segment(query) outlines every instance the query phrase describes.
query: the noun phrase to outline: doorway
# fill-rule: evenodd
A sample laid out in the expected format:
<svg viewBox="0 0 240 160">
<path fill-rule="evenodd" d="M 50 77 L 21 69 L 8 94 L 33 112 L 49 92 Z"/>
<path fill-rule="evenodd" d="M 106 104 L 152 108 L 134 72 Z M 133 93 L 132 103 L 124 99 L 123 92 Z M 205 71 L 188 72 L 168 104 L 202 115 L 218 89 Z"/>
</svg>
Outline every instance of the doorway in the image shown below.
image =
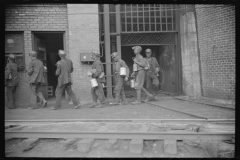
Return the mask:
<svg viewBox="0 0 240 160">
<path fill-rule="evenodd" d="M 178 61 L 177 63 L 176 45 L 140 45 L 142 48 L 141 55 L 145 58 L 146 56 L 144 51 L 148 48 L 152 50 L 152 56 L 156 58 L 158 62 L 161 69 L 159 73 L 159 80 L 160 86 L 156 89 L 159 91 L 164 92 L 170 94 L 177 94 L 178 92 L 178 84 L 179 86 L 178 79 L 178 72 L 177 67 Z M 130 46 L 124 46 L 122 45 L 121 49 L 122 53 L 121 56 L 128 66 L 130 70 L 130 75 L 133 71 L 133 62 L 132 57 L 134 57 L 135 56 L 132 49 L 132 45 Z M 131 89 L 129 85 L 126 85 L 125 88 L 126 91 L 130 91 L 134 90 L 132 87 Z M 146 84 L 144 84 L 144 87 L 146 87 Z"/>
<path fill-rule="evenodd" d="M 38 56 L 38 60 L 39 58 L 47 68 L 47 73 L 45 78 L 46 82 L 46 84 L 41 86 L 41 90 L 43 94 L 43 96 L 47 99 L 51 99 L 55 97 L 55 92 L 58 81 L 58 77 L 54 74 L 57 68 L 55 64 L 61 59 L 58 55 L 58 50 L 64 50 L 65 46 L 64 45 L 64 32 L 33 32 L 32 37 L 33 35 L 32 41 L 33 39 L 33 50 L 37 52 Z"/>
</svg>

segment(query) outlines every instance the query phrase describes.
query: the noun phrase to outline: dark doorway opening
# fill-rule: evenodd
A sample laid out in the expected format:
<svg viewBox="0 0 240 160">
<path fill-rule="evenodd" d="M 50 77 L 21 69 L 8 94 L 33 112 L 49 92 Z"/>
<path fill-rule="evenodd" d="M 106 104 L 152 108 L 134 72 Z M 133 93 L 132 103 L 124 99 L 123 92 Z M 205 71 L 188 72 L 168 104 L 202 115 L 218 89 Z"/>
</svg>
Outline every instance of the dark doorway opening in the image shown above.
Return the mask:
<svg viewBox="0 0 240 160">
<path fill-rule="evenodd" d="M 58 55 L 58 50 L 64 50 L 64 45 L 63 32 L 61 33 L 57 32 L 57 33 L 52 32 L 46 33 L 48 32 L 37 32 L 33 34 L 40 37 L 41 37 L 45 40 L 46 56 L 46 66 L 48 71 L 47 74 L 47 80 L 48 94 L 48 98 L 52 98 L 55 97 L 55 92 L 58 81 L 58 77 L 55 74 L 56 68 L 57 68 L 55 64 L 60 60 L 60 57 Z"/>
<path fill-rule="evenodd" d="M 140 45 L 142 48 L 141 54 L 144 58 L 146 57 L 145 50 L 148 48 L 152 50 L 152 56 L 156 58 L 162 70 L 159 74 L 159 78 L 160 86 L 156 90 L 168 93 L 177 93 L 178 91 L 178 82 L 177 74 L 178 76 L 177 70 L 177 66 L 175 45 Z M 128 66 L 130 70 L 130 75 L 133 71 L 133 62 L 132 57 L 134 57 L 135 56 L 132 49 L 133 46 L 122 46 L 121 49 L 122 54 L 121 55 L 122 59 L 125 61 Z M 130 85 L 126 85 L 125 88 L 126 91 L 131 91 L 135 89 L 131 88 L 130 89 Z M 143 85 L 146 86 L 146 85 L 147 84 Z"/>
</svg>

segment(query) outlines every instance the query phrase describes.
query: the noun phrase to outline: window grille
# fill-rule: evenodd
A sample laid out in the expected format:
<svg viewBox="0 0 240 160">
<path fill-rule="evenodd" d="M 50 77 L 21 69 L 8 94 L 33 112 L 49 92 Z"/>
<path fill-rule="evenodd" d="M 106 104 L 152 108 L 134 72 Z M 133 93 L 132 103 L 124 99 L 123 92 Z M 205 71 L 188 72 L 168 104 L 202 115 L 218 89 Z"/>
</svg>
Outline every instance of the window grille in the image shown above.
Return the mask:
<svg viewBox="0 0 240 160">
<path fill-rule="evenodd" d="M 158 44 L 165 45 L 175 45 L 175 33 L 122 33 L 121 36 L 121 42 L 122 46 L 127 45 L 160 45 Z"/>
<path fill-rule="evenodd" d="M 168 4 L 138 4 L 123 4 L 120 6 L 121 18 L 121 27 L 122 33 L 133 32 L 147 32 L 152 32 L 171 31 L 176 31 L 176 26 L 175 9 L 174 5 Z"/>
</svg>

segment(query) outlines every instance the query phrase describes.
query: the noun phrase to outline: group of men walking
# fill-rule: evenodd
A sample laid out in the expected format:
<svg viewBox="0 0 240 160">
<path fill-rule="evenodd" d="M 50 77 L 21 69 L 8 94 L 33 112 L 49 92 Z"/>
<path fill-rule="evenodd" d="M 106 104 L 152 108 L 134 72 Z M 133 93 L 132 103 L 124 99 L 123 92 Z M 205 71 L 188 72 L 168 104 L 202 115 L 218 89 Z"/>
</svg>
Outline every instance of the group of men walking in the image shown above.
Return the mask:
<svg viewBox="0 0 240 160">
<path fill-rule="evenodd" d="M 131 74 L 131 78 L 135 79 L 135 83 L 134 87 L 137 93 L 137 99 L 131 104 L 141 104 L 141 91 L 143 91 L 148 97 L 143 101 L 147 102 L 152 99 L 157 100 L 156 95 L 151 88 L 153 83 L 156 82 L 159 65 L 155 57 L 151 57 L 151 50 L 149 49 L 146 50 L 146 58 L 143 58 L 140 53 L 142 49 L 139 45 L 132 48 L 135 56 L 133 60 L 137 67 L 135 71 Z M 71 74 L 73 71 L 73 64 L 70 59 L 66 58 L 66 54 L 63 50 L 59 50 L 58 54 L 61 60 L 56 63 L 57 68 L 55 73 L 58 78 L 58 84 L 55 93 L 56 97 L 56 101 L 55 106 L 50 109 L 56 110 L 61 107 L 61 101 L 64 91 L 66 91 L 70 97 L 73 103 L 75 109 L 82 107 L 79 101 L 76 97 L 71 87 L 72 83 Z M 37 109 L 37 96 L 41 101 L 43 107 L 47 107 L 47 102 L 41 92 L 40 89 L 41 84 L 45 83 L 44 75 L 46 74 L 47 70 L 42 61 L 37 59 L 37 54 L 34 50 L 28 54 L 32 60 L 30 63 L 27 72 L 29 76 L 29 82 L 31 94 L 30 93 L 30 98 L 32 102 L 32 106 L 28 109 Z M 103 65 L 100 59 L 100 52 L 93 52 L 91 57 L 94 61 L 92 65 L 92 69 L 88 72 L 88 76 L 97 80 L 97 86 L 91 88 L 91 91 L 93 103 L 89 106 L 92 108 L 103 107 L 106 105 L 106 100 L 103 89 L 106 82 L 104 75 L 104 70 Z M 114 90 L 115 100 L 110 105 L 128 104 L 125 93 L 124 88 L 124 82 L 129 81 L 129 69 L 125 62 L 120 58 L 117 52 L 113 52 L 111 56 L 115 63 L 114 67 L 115 85 Z M 15 93 L 19 80 L 17 73 L 17 65 L 15 62 L 15 58 L 14 54 L 9 54 L 8 63 L 5 69 L 5 85 L 7 89 L 7 97 L 9 108 L 15 108 L 15 101 L 13 97 Z M 126 75 L 121 77 L 120 72 L 120 68 L 125 66 L 126 70 Z M 143 87 L 145 80 L 147 89 Z M 99 99 L 100 104 L 96 103 Z"/>
</svg>

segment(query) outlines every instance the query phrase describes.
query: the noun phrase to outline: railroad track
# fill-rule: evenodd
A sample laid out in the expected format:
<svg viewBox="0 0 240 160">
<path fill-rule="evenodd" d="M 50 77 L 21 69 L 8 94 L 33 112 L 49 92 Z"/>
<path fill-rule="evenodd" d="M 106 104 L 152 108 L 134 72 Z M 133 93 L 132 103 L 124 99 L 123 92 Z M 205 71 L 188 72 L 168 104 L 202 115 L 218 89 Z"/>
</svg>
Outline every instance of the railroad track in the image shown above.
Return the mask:
<svg viewBox="0 0 240 160">
<path fill-rule="evenodd" d="M 13 138 L 27 138 L 26 142 L 28 145 L 24 148 L 30 148 L 40 139 L 52 138 L 57 139 L 65 139 L 64 143 L 67 145 L 77 142 L 78 150 L 82 152 L 88 152 L 96 139 L 102 139 L 108 140 L 108 145 L 112 146 L 119 140 L 130 140 L 129 148 L 130 152 L 137 153 L 141 153 L 143 149 L 143 142 L 146 140 L 163 140 L 166 147 L 164 147 L 165 152 L 171 154 L 176 154 L 177 150 L 177 141 L 193 141 L 197 142 L 213 140 L 218 141 L 230 141 L 235 134 L 235 119 L 161 119 L 132 119 L 128 120 L 116 119 L 115 120 L 109 119 L 96 120 L 90 119 L 68 119 L 64 120 L 60 119 L 55 120 L 53 119 L 49 119 L 45 120 L 5 120 L 5 127 L 8 126 L 9 128 L 5 129 L 5 139 L 7 140 Z"/>
<path fill-rule="evenodd" d="M 217 106 L 213 106 L 206 104 L 204 106 L 198 107 L 200 106 L 190 105 L 192 103 L 189 101 L 179 101 L 179 103 L 183 103 L 187 102 L 183 109 L 180 104 L 178 108 L 175 103 L 173 106 L 175 107 L 173 107 L 170 105 L 167 106 L 163 104 L 159 104 L 159 102 L 146 102 L 147 104 L 173 111 L 184 114 L 189 115 L 193 117 L 199 118 L 202 119 L 211 119 L 215 118 L 218 119 L 218 117 L 223 117 L 220 115 L 228 114 L 232 114 L 234 117 L 235 109 L 235 108 L 222 107 Z M 210 114 L 214 110 L 217 114 L 218 112 L 218 116 L 217 116 Z M 170 101 L 169 99 L 168 101 Z M 195 103 L 194 101 L 193 103 Z"/>
</svg>

